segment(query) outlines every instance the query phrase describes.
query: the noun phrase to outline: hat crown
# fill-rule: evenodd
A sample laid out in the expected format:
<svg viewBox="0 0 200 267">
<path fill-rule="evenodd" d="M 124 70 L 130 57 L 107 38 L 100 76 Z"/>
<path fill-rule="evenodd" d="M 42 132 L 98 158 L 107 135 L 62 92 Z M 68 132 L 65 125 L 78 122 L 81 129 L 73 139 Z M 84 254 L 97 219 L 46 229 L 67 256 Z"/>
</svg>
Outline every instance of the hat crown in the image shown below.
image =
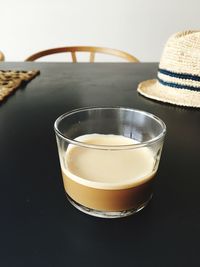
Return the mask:
<svg viewBox="0 0 200 267">
<path fill-rule="evenodd" d="M 183 73 L 195 75 L 199 75 L 200 77 L 200 31 L 193 31 L 189 31 L 179 32 L 171 36 L 168 40 L 162 54 L 160 63 L 159 68 L 178 73 Z"/>
<path fill-rule="evenodd" d="M 157 75 L 157 79 L 145 81 L 139 84 L 138 88 L 138 92 L 145 96 L 156 100 L 178 105 L 192 107 L 196 107 L 200 108 L 200 31 L 183 31 L 185 32 L 180 32 L 173 35 L 169 38 L 163 51 Z"/>
</svg>

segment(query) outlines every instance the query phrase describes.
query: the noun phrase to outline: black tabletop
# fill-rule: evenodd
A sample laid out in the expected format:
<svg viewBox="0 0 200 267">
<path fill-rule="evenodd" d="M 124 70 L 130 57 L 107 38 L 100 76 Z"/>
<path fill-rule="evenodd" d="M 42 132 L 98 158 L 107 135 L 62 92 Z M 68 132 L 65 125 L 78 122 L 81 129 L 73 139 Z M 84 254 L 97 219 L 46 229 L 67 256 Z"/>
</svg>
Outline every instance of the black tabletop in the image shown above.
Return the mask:
<svg viewBox="0 0 200 267">
<path fill-rule="evenodd" d="M 5 101 L 0 104 L 0 230 L 0 266 L 5 267 L 83 266 L 200 266 L 199 254 L 200 234 L 200 155 L 200 111 L 196 109 L 179 107 L 161 103 L 147 99 L 138 94 L 136 90 L 138 82 L 156 77 L 157 64 L 151 63 L 134 64 L 130 63 L 98 63 L 92 64 L 82 63 L 78 64 L 66 63 L 30 63 L 0 63 L 0 69 L 39 69 L 41 74 L 25 86 L 24 85 Z M 146 208 L 137 214 L 126 218 L 118 219 L 106 219 L 96 218 L 82 213 L 74 208 L 66 199 L 63 187 L 53 127 L 53 123 L 58 116 L 67 111 L 86 106 L 118 106 L 129 107 L 144 110 L 152 113 L 163 119 L 167 126 L 167 133 L 161 160 L 154 189 L 154 197 Z"/>
</svg>

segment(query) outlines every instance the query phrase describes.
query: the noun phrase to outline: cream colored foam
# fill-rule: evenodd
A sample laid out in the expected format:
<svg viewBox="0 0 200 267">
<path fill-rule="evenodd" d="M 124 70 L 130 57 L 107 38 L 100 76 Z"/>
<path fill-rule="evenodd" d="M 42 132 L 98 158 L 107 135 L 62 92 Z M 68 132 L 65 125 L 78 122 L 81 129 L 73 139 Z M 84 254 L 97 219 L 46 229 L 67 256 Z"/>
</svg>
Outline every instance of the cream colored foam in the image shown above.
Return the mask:
<svg viewBox="0 0 200 267">
<path fill-rule="evenodd" d="M 87 148 L 79 146 L 70 145 L 64 155 L 65 160 L 61 166 L 64 173 L 73 180 L 81 184 L 91 187 L 103 189 L 112 189 L 127 188 L 136 186 L 148 180 L 155 174 L 154 165 L 155 160 L 152 153 L 149 148 L 143 147 L 135 149 L 121 150 L 109 150 L 109 146 L 118 145 L 129 145 L 139 143 L 132 139 L 117 135 L 90 134 L 77 137 L 75 140 L 86 143 L 97 145 L 104 145 L 108 146 L 108 150 L 99 150 L 92 148 Z"/>
</svg>

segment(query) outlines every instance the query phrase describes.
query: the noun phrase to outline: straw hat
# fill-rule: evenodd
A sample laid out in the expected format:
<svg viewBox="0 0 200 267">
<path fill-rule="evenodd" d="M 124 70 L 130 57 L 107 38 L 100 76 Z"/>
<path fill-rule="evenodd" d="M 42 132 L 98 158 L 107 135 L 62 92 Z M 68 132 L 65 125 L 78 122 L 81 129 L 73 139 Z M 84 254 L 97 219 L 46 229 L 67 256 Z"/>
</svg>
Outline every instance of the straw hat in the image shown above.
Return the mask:
<svg viewBox="0 0 200 267">
<path fill-rule="evenodd" d="M 185 32 L 180 32 L 173 35 L 169 38 L 164 49 L 159 66 L 157 77 L 157 79 L 149 80 L 142 82 L 138 85 L 138 92 L 144 96 L 153 99 L 164 102 L 182 106 L 195 107 L 200 107 L 200 31 L 183 31 Z"/>
</svg>

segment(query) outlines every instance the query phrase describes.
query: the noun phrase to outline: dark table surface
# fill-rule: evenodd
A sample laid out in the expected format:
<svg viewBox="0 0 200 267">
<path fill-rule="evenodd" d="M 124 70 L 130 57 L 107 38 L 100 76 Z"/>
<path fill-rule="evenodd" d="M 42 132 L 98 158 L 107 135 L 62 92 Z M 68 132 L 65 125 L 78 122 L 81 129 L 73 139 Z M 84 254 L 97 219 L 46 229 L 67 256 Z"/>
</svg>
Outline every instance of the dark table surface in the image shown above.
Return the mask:
<svg viewBox="0 0 200 267">
<path fill-rule="evenodd" d="M 139 95 L 136 90 L 138 82 L 156 76 L 157 64 L 153 63 L 134 64 L 130 63 L 98 63 L 92 64 L 82 63 L 78 64 L 66 63 L 25 63 L 0 63 L 0 69 L 40 69 L 41 75 L 19 89 L 5 101 L 0 104 L 0 252 L 0 267 L 47 266 L 153 266 L 200 266 L 199 250 L 200 244 L 200 109 L 185 108 L 164 104 L 150 100 Z M 154 197 L 148 206 L 142 211 L 135 215 L 120 219 L 100 219 L 82 213 L 74 208 L 66 199 L 62 182 L 53 127 L 54 120 L 64 112 L 77 108 L 94 105 L 101 106 L 122 106 L 145 110 L 159 116 L 167 124 L 167 134 L 154 190 Z"/>
</svg>

